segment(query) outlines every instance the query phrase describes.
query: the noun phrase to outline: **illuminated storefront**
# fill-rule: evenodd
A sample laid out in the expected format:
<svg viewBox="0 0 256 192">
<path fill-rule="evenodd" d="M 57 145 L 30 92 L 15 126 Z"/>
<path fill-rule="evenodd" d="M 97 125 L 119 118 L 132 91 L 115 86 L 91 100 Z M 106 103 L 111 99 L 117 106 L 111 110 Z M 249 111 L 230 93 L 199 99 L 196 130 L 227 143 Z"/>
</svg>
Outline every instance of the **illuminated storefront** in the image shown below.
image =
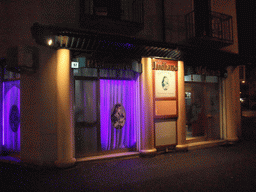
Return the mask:
<svg viewBox="0 0 256 192">
<path fill-rule="evenodd" d="M 42 25 L 35 23 L 31 29 L 32 34 L 38 46 L 30 52 L 24 52 L 29 55 L 37 49 L 40 54 L 40 59 L 36 60 L 33 55 L 31 61 L 36 61 L 39 66 L 28 73 L 24 68 L 19 81 L 2 82 L 2 105 L 15 115 L 5 116 L 6 110 L 1 112 L 2 121 L 1 138 L 2 145 L 10 142 L 9 146 L 10 150 L 19 151 L 22 161 L 40 165 L 55 165 L 61 167 L 73 165 L 76 161 L 80 161 L 129 155 L 155 155 L 157 151 L 180 150 L 187 150 L 195 147 L 209 146 L 226 142 L 234 142 L 238 140 L 238 132 L 240 124 L 239 79 L 239 72 L 236 66 L 231 64 L 233 60 L 225 63 L 219 60 L 217 56 L 223 53 L 207 53 L 214 57 L 215 61 L 208 61 L 206 53 L 200 53 L 194 49 L 176 45 L 114 35 L 98 34 L 97 35 L 74 29 Z M 223 67 L 204 71 L 200 70 L 201 62 L 210 67 L 214 62 Z M 19 121 L 9 124 L 9 133 L 5 127 L 9 119 L 17 119 L 20 113 L 20 127 Z M 222 69 L 226 69 L 227 76 L 223 76 L 223 72 L 217 73 Z M 227 54 L 225 57 L 230 58 L 234 57 Z M 12 97 L 11 102 L 7 100 Z M 192 64 L 193 69 L 189 69 Z"/>
</svg>

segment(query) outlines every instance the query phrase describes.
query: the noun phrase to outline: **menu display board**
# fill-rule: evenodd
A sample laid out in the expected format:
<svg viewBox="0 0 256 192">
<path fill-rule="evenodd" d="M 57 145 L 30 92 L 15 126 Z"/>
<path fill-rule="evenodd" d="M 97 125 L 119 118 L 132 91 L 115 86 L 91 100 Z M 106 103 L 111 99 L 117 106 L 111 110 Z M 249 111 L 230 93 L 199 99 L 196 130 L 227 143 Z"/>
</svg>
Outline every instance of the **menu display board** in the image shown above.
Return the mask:
<svg viewBox="0 0 256 192">
<path fill-rule="evenodd" d="M 152 59 L 153 80 L 154 100 L 154 117 L 158 119 L 171 118 L 177 118 L 177 108 L 178 110 L 177 103 L 177 69 L 178 71 L 177 63 L 179 62 L 172 60 L 156 59 Z"/>
</svg>

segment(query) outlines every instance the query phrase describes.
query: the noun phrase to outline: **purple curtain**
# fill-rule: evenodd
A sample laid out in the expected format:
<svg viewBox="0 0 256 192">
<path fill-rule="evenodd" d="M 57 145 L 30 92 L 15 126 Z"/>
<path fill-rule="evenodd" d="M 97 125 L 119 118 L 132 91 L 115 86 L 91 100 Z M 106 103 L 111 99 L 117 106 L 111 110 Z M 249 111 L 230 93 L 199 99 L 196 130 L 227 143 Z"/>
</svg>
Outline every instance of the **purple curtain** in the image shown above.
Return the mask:
<svg viewBox="0 0 256 192">
<path fill-rule="evenodd" d="M 138 139 L 140 123 L 140 109 L 139 78 L 136 80 L 100 80 L 100 107 L 101 115 L 100 113 L 101 129 L 101 142 L 102 150 L 108 150 L 124 148 L 136 148 L 138 145 L 139 139 Z M 116 104 L 121 104 L 124 108 L 126 117 L 124 126 L 120 129 L 115 128 L 111 122 L 111 114 Z"/>
<path fill-rule="evenodd" d="M 2 149 L 4 149 L 10 151 L 20 151 L 20 82 L 19 80 L 17 81 L 11 81 L 3 82 L 3 95 L 2 110 L 3 108 L 2 115 L 2 122 L 1 139 Z"/>
</svg>

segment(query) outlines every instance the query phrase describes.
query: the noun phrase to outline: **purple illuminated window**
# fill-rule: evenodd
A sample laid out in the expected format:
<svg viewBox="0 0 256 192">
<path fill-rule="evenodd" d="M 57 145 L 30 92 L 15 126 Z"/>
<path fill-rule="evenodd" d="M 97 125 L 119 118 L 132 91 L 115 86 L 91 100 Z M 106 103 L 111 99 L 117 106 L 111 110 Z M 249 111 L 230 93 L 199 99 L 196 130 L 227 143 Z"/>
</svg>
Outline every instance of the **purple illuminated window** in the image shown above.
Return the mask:
<svg viewBox="0 0 256 192">
<path fill-rule="evenodd" d="M 138 133 L 140 125 L 140 106 L 138 101 L 140 101 L 138 81 L 132 80 L 129 81 L 125 80 L 100 80 L 100 109 L 101 113 L 100 117 L 101 129 L 101 142 L 102 150 L 109 150 L 121 148 L 136 148 L 138 145 Z M 124 126 L 120 129 L 116 129 L 111 122 L 111 114 L 116 104 L 121 104 L 125 111 L 126 117 Z"/>
<path fill-rule="evenodd" d="M 2 106 L 2 126 L 1 135 L 2 135 L 1 139 L 1 143 L 4 148 L 9 151 L 20 151 L 20 81 L 18 80 L 16 81 L 11 81 L 3 82 L 3 88 L 2 92 L 3 97 Z"/>
</svg>

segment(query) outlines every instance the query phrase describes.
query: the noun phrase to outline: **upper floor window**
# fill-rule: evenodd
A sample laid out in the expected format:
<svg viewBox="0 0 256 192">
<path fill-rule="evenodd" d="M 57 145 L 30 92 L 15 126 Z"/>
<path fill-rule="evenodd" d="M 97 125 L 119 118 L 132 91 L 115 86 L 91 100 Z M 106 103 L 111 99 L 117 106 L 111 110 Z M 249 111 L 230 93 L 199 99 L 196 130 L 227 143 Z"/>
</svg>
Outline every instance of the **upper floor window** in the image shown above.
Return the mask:
<svg viewBox="0 0 256 192">
<path fill-rule="evenodd" d="M 80 5 L 82 14 L 87 14 L 91 15 L 104 16 L 120 20 L 124 20 L 142 23 L 144 22 L 144 17 L 143 19 L 144 13 L 143 9 L 144 5 L 144 0 L 80 0 L 81 4 Z"/>
<path fill-rule="evenodd" d="M 90 0 L 91 13 L 94 15 L 105 16 L 107 16 L 113 18 L 120 19 L 122 11 L 121 10 L 121 1 L 119 0 Z"/>
</svg>

